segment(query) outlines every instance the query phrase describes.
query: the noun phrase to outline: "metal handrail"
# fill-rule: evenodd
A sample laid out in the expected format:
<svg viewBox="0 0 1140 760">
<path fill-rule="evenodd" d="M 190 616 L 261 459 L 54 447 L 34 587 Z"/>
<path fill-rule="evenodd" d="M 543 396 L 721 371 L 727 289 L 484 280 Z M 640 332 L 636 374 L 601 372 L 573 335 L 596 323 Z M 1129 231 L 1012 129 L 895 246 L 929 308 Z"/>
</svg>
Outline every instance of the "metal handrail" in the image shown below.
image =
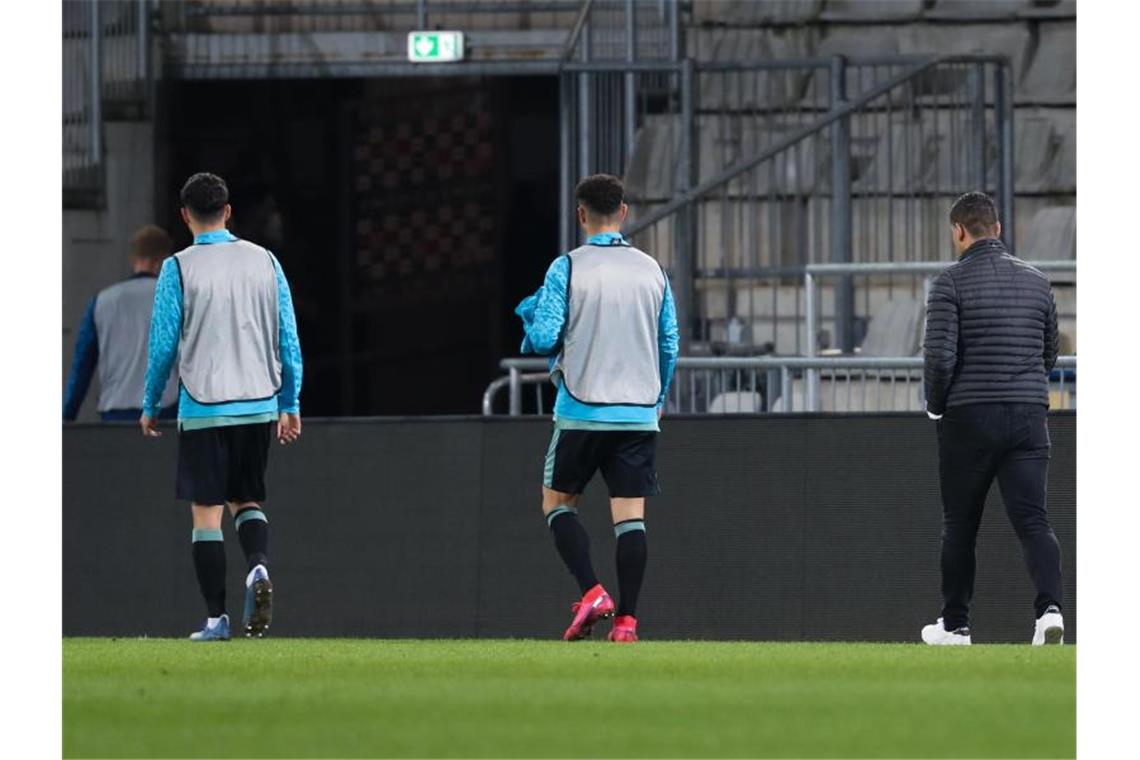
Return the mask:
<svg viewBox="0 0 1140 760">
<path fill-rule="evenodd" d="M 922 356 L 893 357 L 875 357 L 853 356 L 819 357 L 793 356 L 782 357 L 768 356 L 744 357 L 688 357 L 679 357 L 676 367 L 678 371 L 697 370 L 724 371 L 753 370 L 779 370 L 786 373 L 797 370 L 816 372 L 823 370 L 921 370 L 925 364 Z M 509 387 L 511 392 L 509 414 L 515 416 L 521 415 L 522 385 L 548 381 L 548 359 L 533 357 L 511 357 L 500 360 L 500 367 L 509 373 L 492 381 L 483 394 L 482 411 L 485 416 L 494 415 L 493 402 L 498 393 L 505 387 Z M 1077 355 L 1058 356 L 1054 369 L 1076 369 Z M 810 404 L 807 411 L 817 411 Z"/>
<path fill-rule="evenodd" d="M 594 0 L 583 0 L 581 7 L 577 16 L 573 27 L 567 39 L 561 59 L 562 64 L 569 62 L 572 57 L 577 46 L 577 42 L 587 19 L 590 14 Z"/>
<path fill-rule="evenodd" d="M 778 369 L 784 367 L 791 369 L 921 369 L 924 361 L 922 356 L 890 357 L 850 356 L 774 356 L 767 355 L 751 357 L 678 357 L 677 369 L 714 370 Z M 500 367 L 507 371 L 518 370 L 525 380 L 530 380 L 529 374 L 548 376 L 549 372 L 533 372 L 546 368 L 548 363 L 546 358 L 510 357 L 500 360 Z M 1058 356 L 1056 368 L 1063 369 L 1076 368 L 1076 355 Z"/>
<path fill-rule="evenodd" d="M 903 274 L 914 274 L 937 273 L 956 262 L 953 261 L 926 261 L 922 262 L 877 262 L 855 263 L 818 263 L 808 264 L 803 267 L 804 274 L 814 276 L 844 275 Z M 1071 259 L 1061 260 L 1025 261 L 1025 263 L 1043 271 L 1076 271 L 1076 261 Z"/>
<path fill-rule="evenodd" d="M 816 340 L 818 332 L 818 303 L 816 277 L 888 274 L 932 274 L 940 272 L 955 263 L 954 261 L 935 261 L 931 262 L 906 262 L 828 263 L 809 264 L 804 267 L 805 329 L 805 350 L 808 357 L 816 356 Z M 1046 260 L 1024 262 L 1042 271 L 1076 271 L 1076 260 Z M 809 410 L 816 410 L 818 406 L 819 371 L 815 368 L 808 368 L 807 389 L 807 405 Z"/>
</svg>

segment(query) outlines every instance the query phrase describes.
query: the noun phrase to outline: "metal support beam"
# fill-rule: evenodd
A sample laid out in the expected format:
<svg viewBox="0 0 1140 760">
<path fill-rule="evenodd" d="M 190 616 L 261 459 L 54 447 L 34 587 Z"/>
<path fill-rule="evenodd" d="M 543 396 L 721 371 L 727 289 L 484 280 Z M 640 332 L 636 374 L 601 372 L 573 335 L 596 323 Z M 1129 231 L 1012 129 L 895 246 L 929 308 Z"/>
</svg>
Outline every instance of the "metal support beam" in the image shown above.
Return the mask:
<svg viewBox="0 0 1140 760">
<path fill-rule="evenodd" d="M 147 89 L 146 93 L 149 97 L 149 83 L 151 79 L 150 70 L 150 15 L 149 0 L 136 0 L 137 7 L 136 28 L 137 56 L 137 73 L 139 79 Z"/>
<path fill-rule="evenodd" d="M 521 372 L 518 368 L 512 367 L 509 370 L 509 415 L 516 416 L 520 415 L 522 410 L 522 401 L 521 397 L 522 387 L 522 379 Z"/>
<path fill-rule="evenodd" d="M 986 192 L 986 149 L 985 114 L 986 110 L 985 91 L 985 64 L 978 63 L 970 66 L 971 128 L 971 144 L 970 148 L 971 168 L 971 181 L 974 190 Z"/>
<path fill-rule="evenodd" d="M 427 0 L 417 0 L 417 30 L 427 30 Z"/>
<path fill-rule="evenodd" d="M 1010 250 L 1016 252 L 1014 237 L 1014 157 L 1013 153 L 1014 139 L 1012 77 L 1008 69 L 1008 64 L 1000 64 L 995 67 L 995 107 L 1000 143 L 998 203 L 1000 210 L 1003 240 Z"/>
<path fill-rule="evenodd" d="M 93 1 L 89 3 L 90 9 L 90 39 L 88 111 L 89 127 L 89 155 L 93 165 L 102 166 L 102 33 L 100 3 Z"/>
<path fill-rule="evenodd" d="M 839 263 L 852 261 L 851 230 L 850 119 L 847 115 L 836 120 L 831 127 L 831 175 L 832 195 L 831 218 L 831 261 Z M 852 278 L 848 276 L 835 281 L 836 346 L 845 353 L 852 353 L 855 347 L 854 330 L 854 290 Z M 830 107 L 833 112 L 847 104 L 846 87 L 846 60 L 841 56 L 834 56 L 831 60 L 830 75 Z M 816 335 L 808 335 L 810 343 L 809 349 L 813 351 Z"/>
<path fill-rule="evenodd" d="M 680 334 L 680 351 L 682 355 L 687 354 L 692 337 L 693 317 L 693 283 L 697 236 L 697 202 L 695 200 L 681 208 L 674 223 L 676 267 L 674 288 Z M 682 162 L 680 181 L 682 193 L 686 193 L 697 184 L 699 176 L 695 107 L 696 101 L 696 79 L 694 63 L 691 59 L 683 61 L 681 71 L 681 136 L 680 157 Z"/>
<path fill-rule="evenodd" d="M 805 347 L 805 356 L 810 359 L 816 356 L 816 349 L 818 328 L 815 278 L 809 270 L 804 273 L 805 321 L 806 338 Z M 819 375 L 818 369 L 806 369 L 804 374 L 805 380 L 805 411 L 817 411 L 818 399 Z"/>
<path fill-rule="evenodd" d="M 624 162 L 627 167 L 633 154 L 636 128 L 636 100 L 635 73 L 629 71 L 624 76 L 625 83 L 624 112 L 624 123 L 625 149 Z M 636 59 L 637 25 L 636 13 L 633 0 L 625 0 L 626 36 L 626 63 L 634 63 Z"/>
<path fill-rule="evenodd" d="M 578 72 L 579 93 L 578 112 L 579 118 L 578 141 L 579 176 L 587 176 L 592 172 L 591 148 L 592 90 L 591 74 L 584 72 Z M 591 26 L 587 18 L 583 28 L 581 44 L 581 59 L 583 63 L 589 63 L 591 54 Z"/>
<path fill-rule="evenodd" d="M 560 179 L 559 218 L 559 252 L 566 253 L 574 247 L 571 239 L 573 230 L 572 205 L 573 166 L 572 162 L 574 105 L 573 89 L 576 77 L 585 75 L 563 74 L 559 77 L 560 101 L 560 164 L 559 175 Z"/>
</svg>

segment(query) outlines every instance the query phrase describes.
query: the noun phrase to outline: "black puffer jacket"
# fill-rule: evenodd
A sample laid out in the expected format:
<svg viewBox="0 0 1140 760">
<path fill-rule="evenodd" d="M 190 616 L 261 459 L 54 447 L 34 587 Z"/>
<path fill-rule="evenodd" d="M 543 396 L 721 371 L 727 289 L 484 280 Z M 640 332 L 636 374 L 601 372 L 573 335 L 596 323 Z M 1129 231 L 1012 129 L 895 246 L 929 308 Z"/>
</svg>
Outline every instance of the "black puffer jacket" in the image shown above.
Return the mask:
<svg viewBox="0 0 1140 760">
<path fill-rule="evenodd" d="M 924 377 L 928 411 L 940 415 L 948 408 L 977 403 L 1023 403 L 1048 405 L 1048 376 L 1058 356 L 1057 312 L 1049 280 L 1040 271 L 1008 253 L 1000 240 L 986 239 L 975 242 L 956 263 L 947 268 L 934 280 L 928 300 L 924 355 Z"/>
</svg>

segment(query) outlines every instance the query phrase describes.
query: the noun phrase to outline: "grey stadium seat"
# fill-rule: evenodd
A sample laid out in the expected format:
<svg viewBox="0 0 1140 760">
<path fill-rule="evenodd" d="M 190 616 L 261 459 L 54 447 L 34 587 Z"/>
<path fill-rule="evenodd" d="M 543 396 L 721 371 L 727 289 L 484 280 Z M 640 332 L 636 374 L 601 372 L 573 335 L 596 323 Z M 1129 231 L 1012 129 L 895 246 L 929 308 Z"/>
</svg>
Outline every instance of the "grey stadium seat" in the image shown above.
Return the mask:
<svg viewBox="0 0 1140 760">
<path fill-rule="evenodd" d="M 679 157 L 680 135 L 679 117 L 668 115 L 650 115 L 636 132 L 633 150 L 626 168 L 625 177 L 626 190 L 631 199 L 646 200 L 667 200 L 672 198 L 675 188 L 679 186 L 679 172 L 681 168 Z"/>
<path fill-rule="evenodd" d="M 1019 191 L 1060 193 L 1076 191 L 1076 126 L 1075 109 L 1021 109 L 1015 110 L 1016 155 L 1015 160 L 1015 186 Z"/>
<path fill-rule="evenodd" d="M 897 296 L 888 301 L 873 315 L 868 325 L 866 338 L 860 347 L 860 355 L 883 357 L 905 357 L 915 355 L 919 350 L 923 326 L 923 304 L 917 299 L 901 296 Z"/>
<path fill-rule="evenodd" d="M 1076 258 L 1076 206 L 1056 206 L 1041 209 L 1035 214 L 1024 241 L 1018 245 L 1017 256 L 1029 261 L 1068 259 Z"/>
<path fill-rule="evenodd" d="M 690 48 L 699 61 L 745 61 L 793 59 L 811 57 L 815 46 L 815 30 L 790 28 L 776 30 L 754 29 L 693 29 L 689 36 Z M 722 108 L 742 109 L 779 106 L 797 102 L 803 95 L 811 70 L 805 69 L 796 71 L 754 71 L 737 73 L 709 72 L 700 75 L 697 89 L 700 106 L 707 109 Z"/>
<path fill-rule="evenodd" d="M 1038 46 L 1031 65 L 1015 90 L 1015 99 L 1019 102 L 1025 102 L 1076 105 L 1076 40 L 1075 23 L 1071 22 L 1040 23 Z"/>
<path fill-rule="evenodd" d="M 747 391 L 722 392 L 712 399 L 706 411 L 711 414 L 756 413 L 762 411 L 762 398 L 759 393 Z"/>
<path fill-rule="evenodd" d="M 901 35 L 900 52 L 911 54 L 972 55 L 1004 55 L 1009 57 L 1013 69 L 1014 81 L 1019 82 L 1029 62 L 1032 40 L 1028 27 L 1023 24 L 936 24 L 929 23 L 910 26 L 908 34 Z"/>
<path fill-rule="evenodd" d="M 941 119 L 934 125 L 927 119 L 919 121 L 903 117 L 893 119 L 889 129 L 882 129 L 873 157 L 865 169 L 856 172 L 855 189 L 862 191 L 883 191 L 889 187 L 897 191 L 917 190 L 956 193 L 970 179 L 968 162 L 962 156 L 963 148 L 955 143 L 963 138 L 960 131 L 951 136 L 948 123 Z M 996 147 L 992 126 L 987 125 L 986 155 L 987 185 L 996 181 L 998 167 Z"/>
</svg>

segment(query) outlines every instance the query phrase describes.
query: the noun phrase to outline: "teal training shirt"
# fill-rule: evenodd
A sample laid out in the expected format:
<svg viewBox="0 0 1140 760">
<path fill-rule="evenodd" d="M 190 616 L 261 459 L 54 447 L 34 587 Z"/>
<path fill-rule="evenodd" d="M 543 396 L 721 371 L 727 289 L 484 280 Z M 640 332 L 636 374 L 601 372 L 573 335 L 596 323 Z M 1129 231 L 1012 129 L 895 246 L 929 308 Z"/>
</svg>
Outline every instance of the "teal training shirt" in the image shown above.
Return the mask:
<svg viewBox="0 0 1140 760">
<path fill-rule="evenodd" d="M 587 422 L 618 424 L 616 429 L 658 429 L 658 409 L 664 402 L 673 376 L 679 349 L 679 334 L 675 304 L 669 283 L 666 278 L 664 299 L 658 321 L 658 342 L 661 379 L 661 392 L 657 406 L 615 405 L 592 405 L 576 400 L 559 384 L 554 411 L 556 419 L 563 423 L 573 420 Z M 568 256 L 561 256 L 551 264 L 535 302 L 533 319 L 526 325 L 525 349 L 544 355 L 554 355 L 559 351 L 568 311 L 567 295 L 570 275 Z M 609 232 L 591 236 L 586 242 L 591 245 L 623 247 L 628 245 L 620 233 Z M 630 428 L 626 425 L 652 426 L 637 428 Z"/>
</svg>

